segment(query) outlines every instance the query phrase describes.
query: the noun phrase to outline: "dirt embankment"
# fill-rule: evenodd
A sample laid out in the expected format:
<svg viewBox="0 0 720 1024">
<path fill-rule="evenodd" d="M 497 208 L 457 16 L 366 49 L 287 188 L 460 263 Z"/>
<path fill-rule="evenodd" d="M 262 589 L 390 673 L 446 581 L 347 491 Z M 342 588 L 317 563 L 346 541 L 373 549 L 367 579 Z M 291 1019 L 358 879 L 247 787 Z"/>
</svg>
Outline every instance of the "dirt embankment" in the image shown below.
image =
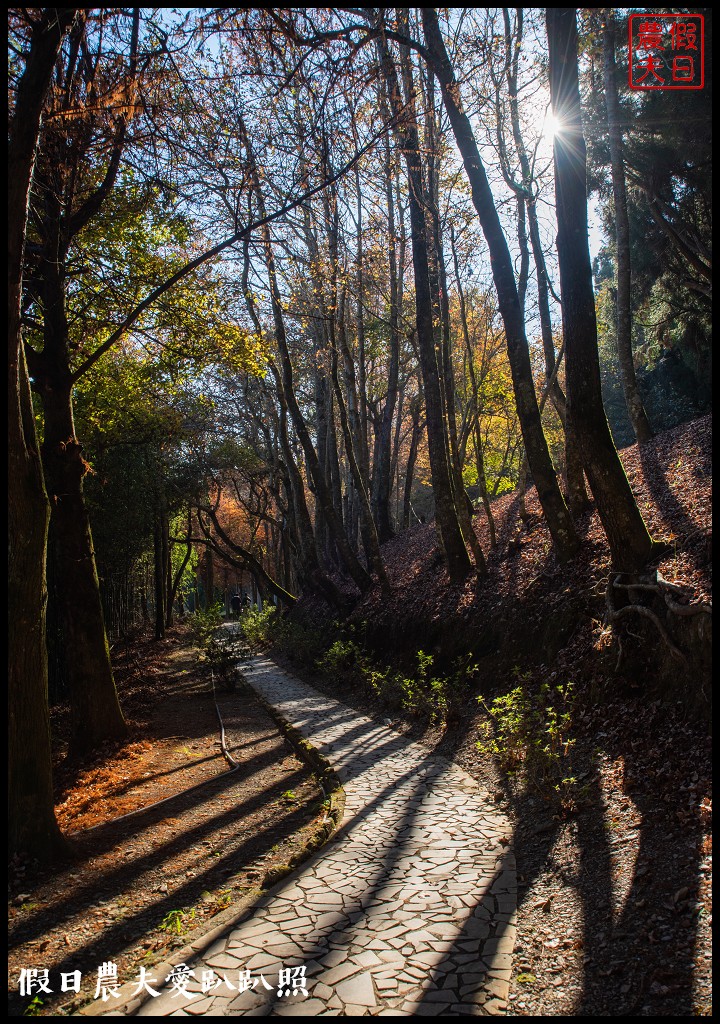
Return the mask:
<svg viewBox="0 0 720 1024">
<path fill-rule="evenodd" d="M 458 761 L 489 788 L 514 817 L 519 877 L 518 941 L 508 1011 L 516 1016 L 705 1015 L 711 1014 L 711 766 L 710 753 L 711 547 L 711 417 L 705 417 L 620 453 L 627 475 L 652 536 L 667 543 L 654 566 L 667 588 L 613 591 L 613 606 L 637 605 L 609 623 L 607 585 L 615 580 L 598 516 L 591 510 L 579 521 L 584 549 L 568 566 L 558 565 L 533 491 L 527 497 L 528 518 L 522 521 L 517 497 L 509 495 L 494 503 L 499 548 L 488 556 L 488 577 L 452 586 L 443 567 L 432 525 L 419 525 L 385 545 L 382 552 L 394 590 L 390 599 L 376 591 L 358 601 L 345 625 L 381 659 L 410 668 L 419 649 L 434 656 L 435 669 L 450 669 L 458 657 L 479 666 L 444 729 L 417 720 L 397 709 L 384 707 L 351 670 L 340 681 L 312 672 L 309 681 L 380 717 Z M 508 694 L 521 680 L 529 693 L 547 685 L 574 683 L 572 721 L 562 735 L 568 746 L 566 801 L 519 762 L 514 773 L 501 770 L 499 760 L 477 750 L 487 716 L 475 697 Z M 326 629 L 334 614 L 320 600 L 305 600 L 295 615 L 315 629 Z M 474 524 L 485 552 L 490 548 L 487 526 L 481 513 Z"/>
</svg>

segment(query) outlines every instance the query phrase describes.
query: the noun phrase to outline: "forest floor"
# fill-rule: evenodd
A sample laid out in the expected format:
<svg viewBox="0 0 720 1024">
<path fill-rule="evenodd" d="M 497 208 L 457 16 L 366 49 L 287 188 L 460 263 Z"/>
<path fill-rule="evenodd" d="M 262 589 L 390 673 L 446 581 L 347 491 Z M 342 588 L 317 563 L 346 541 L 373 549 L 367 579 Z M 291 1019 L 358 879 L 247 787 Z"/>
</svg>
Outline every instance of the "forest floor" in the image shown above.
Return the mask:
<svg viewBox="0 0 720 1024">
<path fill-rule="evenodd" d="M 357 605 L 351 618 L 374 644 L 457 655 L 473 636 L 478 642 L 480 671 L 475 689 L 442 727 L 383 706 L 350 673 L 338 680 L 291 662 L 292 670 L 344 700 L 461 763 L 512 817 L 518 872 L 518 934 L 507 1013 L 528 1016 L 711 1015 L 711 758 L 708 703 L 696 699 L 679 663 L 668 672 L 639 671 L 646 651 L 665 647 L 650 621 L 624 622 L 622 657 L 603 619 L 609 567 L 597 516 L 589 512 L 581 523 L 585 556 L 562 568 L 555 563 L 533 494 L 528 497 L 529 521 L 521 522 L 513 495 L 494 502 L 500 544 L 488 560 L 489 582 L 451 586 L 438 562 L 432 525 L 417 527 L 385 546 L 384 554 L 395 592 L 390 600 L 372 594 Z M 10 865 L 10 1015 L 64 1015 L 92 997 L 99 964 L 114 960 L 121 984 L 185 944 L 223 908 L 257 895 L 268 867 L 286 863 L 322 815 L 322 794 L 311 774 L 294 756 L 263 709 L 244 691 L 220 699 L 231 751 L 245 768 L 229 777 L 218 753 L 214 706 L 196 666 L 187 631 L 181 625 L 163 644 L 143 637 L 113 652 L 124 709 L 134 728 L 130 741 L 79 767 L 58 763 L 58 819 L 66 833 L 75 833 L 75 860 L 49 874 L 19 860 Z M 711 418 L 705 417 L 622 454 L 626 472 L 654 536 L 672 539 L 658 566 L 666 579 L 690 588 L 694 601 L 710 601 L 711 481 Z M 572 790 L 560 804 L 539 778 L 508 772 L 477 747 L 487 716 L 476 700 L 544 679 L 574 682 Z M 82 971 L 82 997 L 67 993 L 20 999 L 17 982 L 22 969 L 48 969 L 56 991 L 61 972 Z M 115 817 L 215 777 L 174 805 L 110 824 Z M 309 605 L 307 621 L 327 619 L 327 611 Z M 487 551 L 485 521 L 479 515 L 475 526 Z"/>
<path fill-rule="evenodd" d="M 611 569 L 598 515 L 590 510 L 578 523 L 584 543 L 582 555 L 566 566 L 557 565 L 534 492 L 529 492 L 524 523 L 514 493 L 493 502 L 499 544 L 488 560 L 488 582 L 451 585 L 439 558 L 432 525 L 419 525 L 383 546 L 384 561 L 393 586 L 392 598 L 372 592 L 355 606 L 346 635 L 361 638 L 405 667 L 419 648 L 435 657 L 435 666 L 466 662 L 469 648 L 478 667 L 471 688 L 453 708 L 444 726 L 421 721 L 379 701 L 358 673 L 323 673 L 304 665 L 300 644 L 279 659 L 315 686 L 457 761 L 486 788 L 512 817 L 518 872 L 518 928 L 508 1014 L 522 1016 L 711 1015 L 711 950 L 712 792 L 708 651 L 689 665 L 671 655 L 654 624 L 638 613 L 624 619 L 619 631 L 607 628 L 605 594 Z M 669 542 L 656 565 L 665 579 L 687 588 L 694 604 L 711 601 L 711 416 L 706 416 L 621 452 L 623 465 L 653 538 Z M 487 704 L 522 684 L 530 691 L 571 681 L 574 687 L 572 719 L 562 738 L 573 740 L 564 773 L 574 778 L 560 800 L 551 783 L 516 764 L 513 772 L 478 749 L 489 717 L 475 697 L 482 694 Z M 320 605 L 306 609 L 305 620 L 321 631 L 327 614 Z M 481 512 L 473 523 L 484 550 L 490 548 L 487 524 Z"/>
<path fill-rule="evenodd" d="M 67 1015 L 94 996 L 98 967 L 107 961 L 116 963 L 119 985 L 134 981 L 143 967 L 149 970 L 218 921 L 221 914 L 241 911 L 311 838 L 325 816 L 324 795 L 315 777 L 280 734 L 276 723 L 245 686 L 217 697 L 229 752 L 241 768 L 231 773 L 221 753 L 217 717 L 207 675 L 200 670 L 189 627 L 180 623 L 161 642 L 144 635 L 117 646 L 113 652 L 116 680 L 131 733 L 126 743 L 106 746 L 94 759 L 75 765 L 64 760 L 65 742 L 56 739 L 56 818 L 74 847 L 72 860 L 48 872 L 16 859 L 10 866 L 10 943 L 9 966 L 10 1015 Z M 52 994 L 34 992 L 34 1001 L 18 994 L 21 970 L 48 970 Z M 61 992 L 61 974 L 82 973 L 80 993 Z M 58 708 L 53 728 L 61 738 L 68 709 Z M 148 808 L 136 816 L 121 818 L 140 808 Z"/>
</svg>

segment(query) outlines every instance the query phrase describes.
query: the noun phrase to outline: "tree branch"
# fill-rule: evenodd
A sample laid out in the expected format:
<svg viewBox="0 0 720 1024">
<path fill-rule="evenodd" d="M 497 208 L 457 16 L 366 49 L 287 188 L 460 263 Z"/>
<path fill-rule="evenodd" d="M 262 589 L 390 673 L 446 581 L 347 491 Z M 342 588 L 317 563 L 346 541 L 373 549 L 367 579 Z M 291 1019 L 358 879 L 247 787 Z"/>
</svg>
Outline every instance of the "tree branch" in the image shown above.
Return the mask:
<svg viewBox="0 0 720 1024">
<path fill-rule="evenodd" d="M 259 219 L 239 229 L 219 243 L 190 261 L 164 282 L 151 291 L 135 308 L 115 330 L 81 365 L 72 375 L 73 384 L 78 381 L 116 342 L 122 338 L 143 313 L 165 293 L 199 267 L 220 254 L 234 244 L 249 237 L 257 229 L 276 220 L 300 206 L 313 196 L 327 188 L 346 174 L 383 135 L 393 127 L 392 123 L 380 128 L 365 145 L 350 158 L 334 175 L 304 192 L 278 210 Z"/>
</svg>

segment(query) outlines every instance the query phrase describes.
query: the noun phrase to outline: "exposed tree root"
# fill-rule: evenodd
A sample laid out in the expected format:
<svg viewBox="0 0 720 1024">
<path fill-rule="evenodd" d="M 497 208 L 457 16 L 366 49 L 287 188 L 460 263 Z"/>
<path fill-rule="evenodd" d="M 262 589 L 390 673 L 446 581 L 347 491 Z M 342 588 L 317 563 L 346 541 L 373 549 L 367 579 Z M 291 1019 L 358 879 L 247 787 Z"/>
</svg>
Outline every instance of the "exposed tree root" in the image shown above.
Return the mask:
<svg viewBox="0 0 720 1024">
<path fill-rule="evenodd" d="M 672 656 L 689 666 L 687 659 L 671 639 L 665 627 L 658 616 L 652 609 L 636 600 L 643 593 L 656 594 L 663 597 L 668 610 L 673 614 L 686 617 L 703 613 L 712 614 L 712 606 L 706 603 L 682 604 L 673 595 L 689 598 L 693 595 L 691 590 L 665 580 L 659 572 L 640 576 L 627 580 L 627 574 L 620 574 L 609 580 L 606 591 L 607 622 L 611 624 L 632 614 L 637 614 L 650 620 L 657 630 Z M 629 603 L 619 608 L 615 604 L 614 589 L 624 590 L 628 592 Z M 623 650 L 618 636 L 619 653 L 616 665 L 617 670 L 622 659 Z"/>
</svg>

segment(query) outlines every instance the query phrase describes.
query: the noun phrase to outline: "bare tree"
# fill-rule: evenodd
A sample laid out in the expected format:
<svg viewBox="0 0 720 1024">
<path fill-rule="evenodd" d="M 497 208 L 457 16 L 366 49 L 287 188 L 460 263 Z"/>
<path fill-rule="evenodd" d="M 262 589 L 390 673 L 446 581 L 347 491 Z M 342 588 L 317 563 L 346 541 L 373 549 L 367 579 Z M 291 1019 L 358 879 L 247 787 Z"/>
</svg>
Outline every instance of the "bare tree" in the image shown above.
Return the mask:
<svg viewBox="0 0 720 1024">
<path fill-rule="evenodd" d="M 471 187 L 473 200 L 489 249 L 500 312 L 504 323 L 516 402 L 527 455 L 540 501 L 560 560 L 567 561 L 580 547 L 573 522 L 560 490 L 543 432 L 533 380 L 524 321 L 510 254 L 470 122 L 463 108 L 459 86 L 441 34 L 437 14 L 434 9 L 422 9 L 426 46 L 425 55 L 440 83 L 443 99 Z"/>
</svg>

